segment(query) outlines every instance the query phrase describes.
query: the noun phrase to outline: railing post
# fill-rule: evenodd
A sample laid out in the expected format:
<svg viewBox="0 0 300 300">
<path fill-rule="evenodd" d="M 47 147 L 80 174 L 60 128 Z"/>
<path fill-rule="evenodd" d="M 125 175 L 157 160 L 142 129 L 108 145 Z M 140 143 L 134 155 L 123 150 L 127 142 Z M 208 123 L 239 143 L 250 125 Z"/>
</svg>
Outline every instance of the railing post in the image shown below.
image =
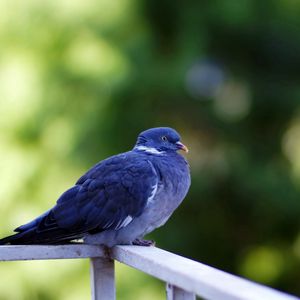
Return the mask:
<svg viewBox="0 0 300 300">
<path fill-rule="evenodd" d="M 90 269 L 91 279 L 91 288 L 92 300 L 115 300 L 116 298 L 115 286 L 114 265 L 114 261 L 110 259 L 104 258 L 91 258 L 90 263 L 91 271 Z"/>
<path fill-rule="evenodd" d="M 167 299 L 168 300 L 196 300 L 196 298 L 195 294 L 184 290 L 180 288 L 167 283 L 166 285 Z"/>
</svg>

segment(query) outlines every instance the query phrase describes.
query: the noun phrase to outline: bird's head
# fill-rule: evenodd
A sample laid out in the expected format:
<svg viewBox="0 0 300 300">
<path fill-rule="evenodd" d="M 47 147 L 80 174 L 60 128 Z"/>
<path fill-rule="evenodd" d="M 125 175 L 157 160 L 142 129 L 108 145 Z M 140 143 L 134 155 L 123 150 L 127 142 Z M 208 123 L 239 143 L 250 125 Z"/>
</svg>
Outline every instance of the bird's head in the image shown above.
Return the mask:
<svg viewBox="0 0 300 300">
<path fill-rule="evenodd" d="M 179 150 L 184 150 L 182 151 L 188 152 L 188 148 L 180 142 L 180 136 L 174 129 L 167 127 L 159 127 L 157 128 L 152 128 L 142 132 L 139 134 L 134 150 L 143 151 L 154 154 L 160 154 L 168 152 L 175 152 Z"/>
</svg>

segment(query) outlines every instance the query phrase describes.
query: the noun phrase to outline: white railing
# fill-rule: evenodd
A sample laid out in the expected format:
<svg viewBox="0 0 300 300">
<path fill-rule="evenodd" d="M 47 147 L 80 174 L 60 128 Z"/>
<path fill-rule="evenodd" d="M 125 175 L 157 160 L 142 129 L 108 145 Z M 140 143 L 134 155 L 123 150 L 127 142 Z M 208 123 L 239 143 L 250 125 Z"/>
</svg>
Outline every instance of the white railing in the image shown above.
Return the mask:
<svg viewBox="0 0 300 300">
<path fill-rule="evenodd" d="M 115 300 L 114 260 L 115 260 L 142 271 L 166 282 L 167 284 L 167 300 L 195 300 L 197 295 L 206 299 L 219 300 L 300 300 L 300 298 L 295 297 L 233 275 L 224 272 L 206 265 L 154 247 L 126 246 L 116 246 L 110 249 L 104 247 L 80 244 L 73 244 L 71 245 L 47 246 L 31 245 L 33 246 L 0 246 L 0 261 L 32 260 L 90 258 L 91 264 L 91 291 L 93 300 Z"/>
</svg>

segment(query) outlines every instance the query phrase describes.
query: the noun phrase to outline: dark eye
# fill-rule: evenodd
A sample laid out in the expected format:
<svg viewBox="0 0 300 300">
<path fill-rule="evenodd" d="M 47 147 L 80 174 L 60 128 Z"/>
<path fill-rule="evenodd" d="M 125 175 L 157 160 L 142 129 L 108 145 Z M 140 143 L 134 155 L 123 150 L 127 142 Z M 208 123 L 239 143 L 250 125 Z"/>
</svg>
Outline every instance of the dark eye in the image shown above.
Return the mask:
<svg viewBox="0 0 300 300">
<path fill-rule="evenodd" d="M 168 141 L 167 137 L 166 136 L 162 136 L 161 139 L 164 141 Z"/>
</svg>

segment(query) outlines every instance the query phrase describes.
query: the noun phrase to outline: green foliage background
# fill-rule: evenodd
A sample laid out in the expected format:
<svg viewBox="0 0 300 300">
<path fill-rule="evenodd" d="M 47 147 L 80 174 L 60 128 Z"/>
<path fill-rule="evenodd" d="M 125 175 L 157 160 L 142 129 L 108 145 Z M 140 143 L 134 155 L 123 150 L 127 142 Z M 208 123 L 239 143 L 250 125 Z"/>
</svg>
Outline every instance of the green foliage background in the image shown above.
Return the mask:
<svg viewBox="0 0 300 300">
<path fill-rule="evenodd" d="M 151 235 L 160 247 L 300 296 L 300 72 L 300 2 L 289 0 L 269 0 L 265 1 L 245 0 L 184 1 L 132 0 L 60 0 L 30 1 L 0 0 L 0 162 L 1 236 L 9 234 L 13 228 L 29 220 L 52 206 L 61 193 L 73 184 L 84 171 L 98 161 L 110 155 L 131 149 L 140 130 L 156 126 L 171 126 L 177 129 L 190 149 L 189 159 L 192 173 L 192 187 L 185 201 L 166 226 Z M 4 262 L 0 266 L 0 300 L 26 299 L 89 299 L 88 261 Z M 164 299 L 163 284 L 126 267 L 117 265 L 119 299 Z"/>
</svg>

